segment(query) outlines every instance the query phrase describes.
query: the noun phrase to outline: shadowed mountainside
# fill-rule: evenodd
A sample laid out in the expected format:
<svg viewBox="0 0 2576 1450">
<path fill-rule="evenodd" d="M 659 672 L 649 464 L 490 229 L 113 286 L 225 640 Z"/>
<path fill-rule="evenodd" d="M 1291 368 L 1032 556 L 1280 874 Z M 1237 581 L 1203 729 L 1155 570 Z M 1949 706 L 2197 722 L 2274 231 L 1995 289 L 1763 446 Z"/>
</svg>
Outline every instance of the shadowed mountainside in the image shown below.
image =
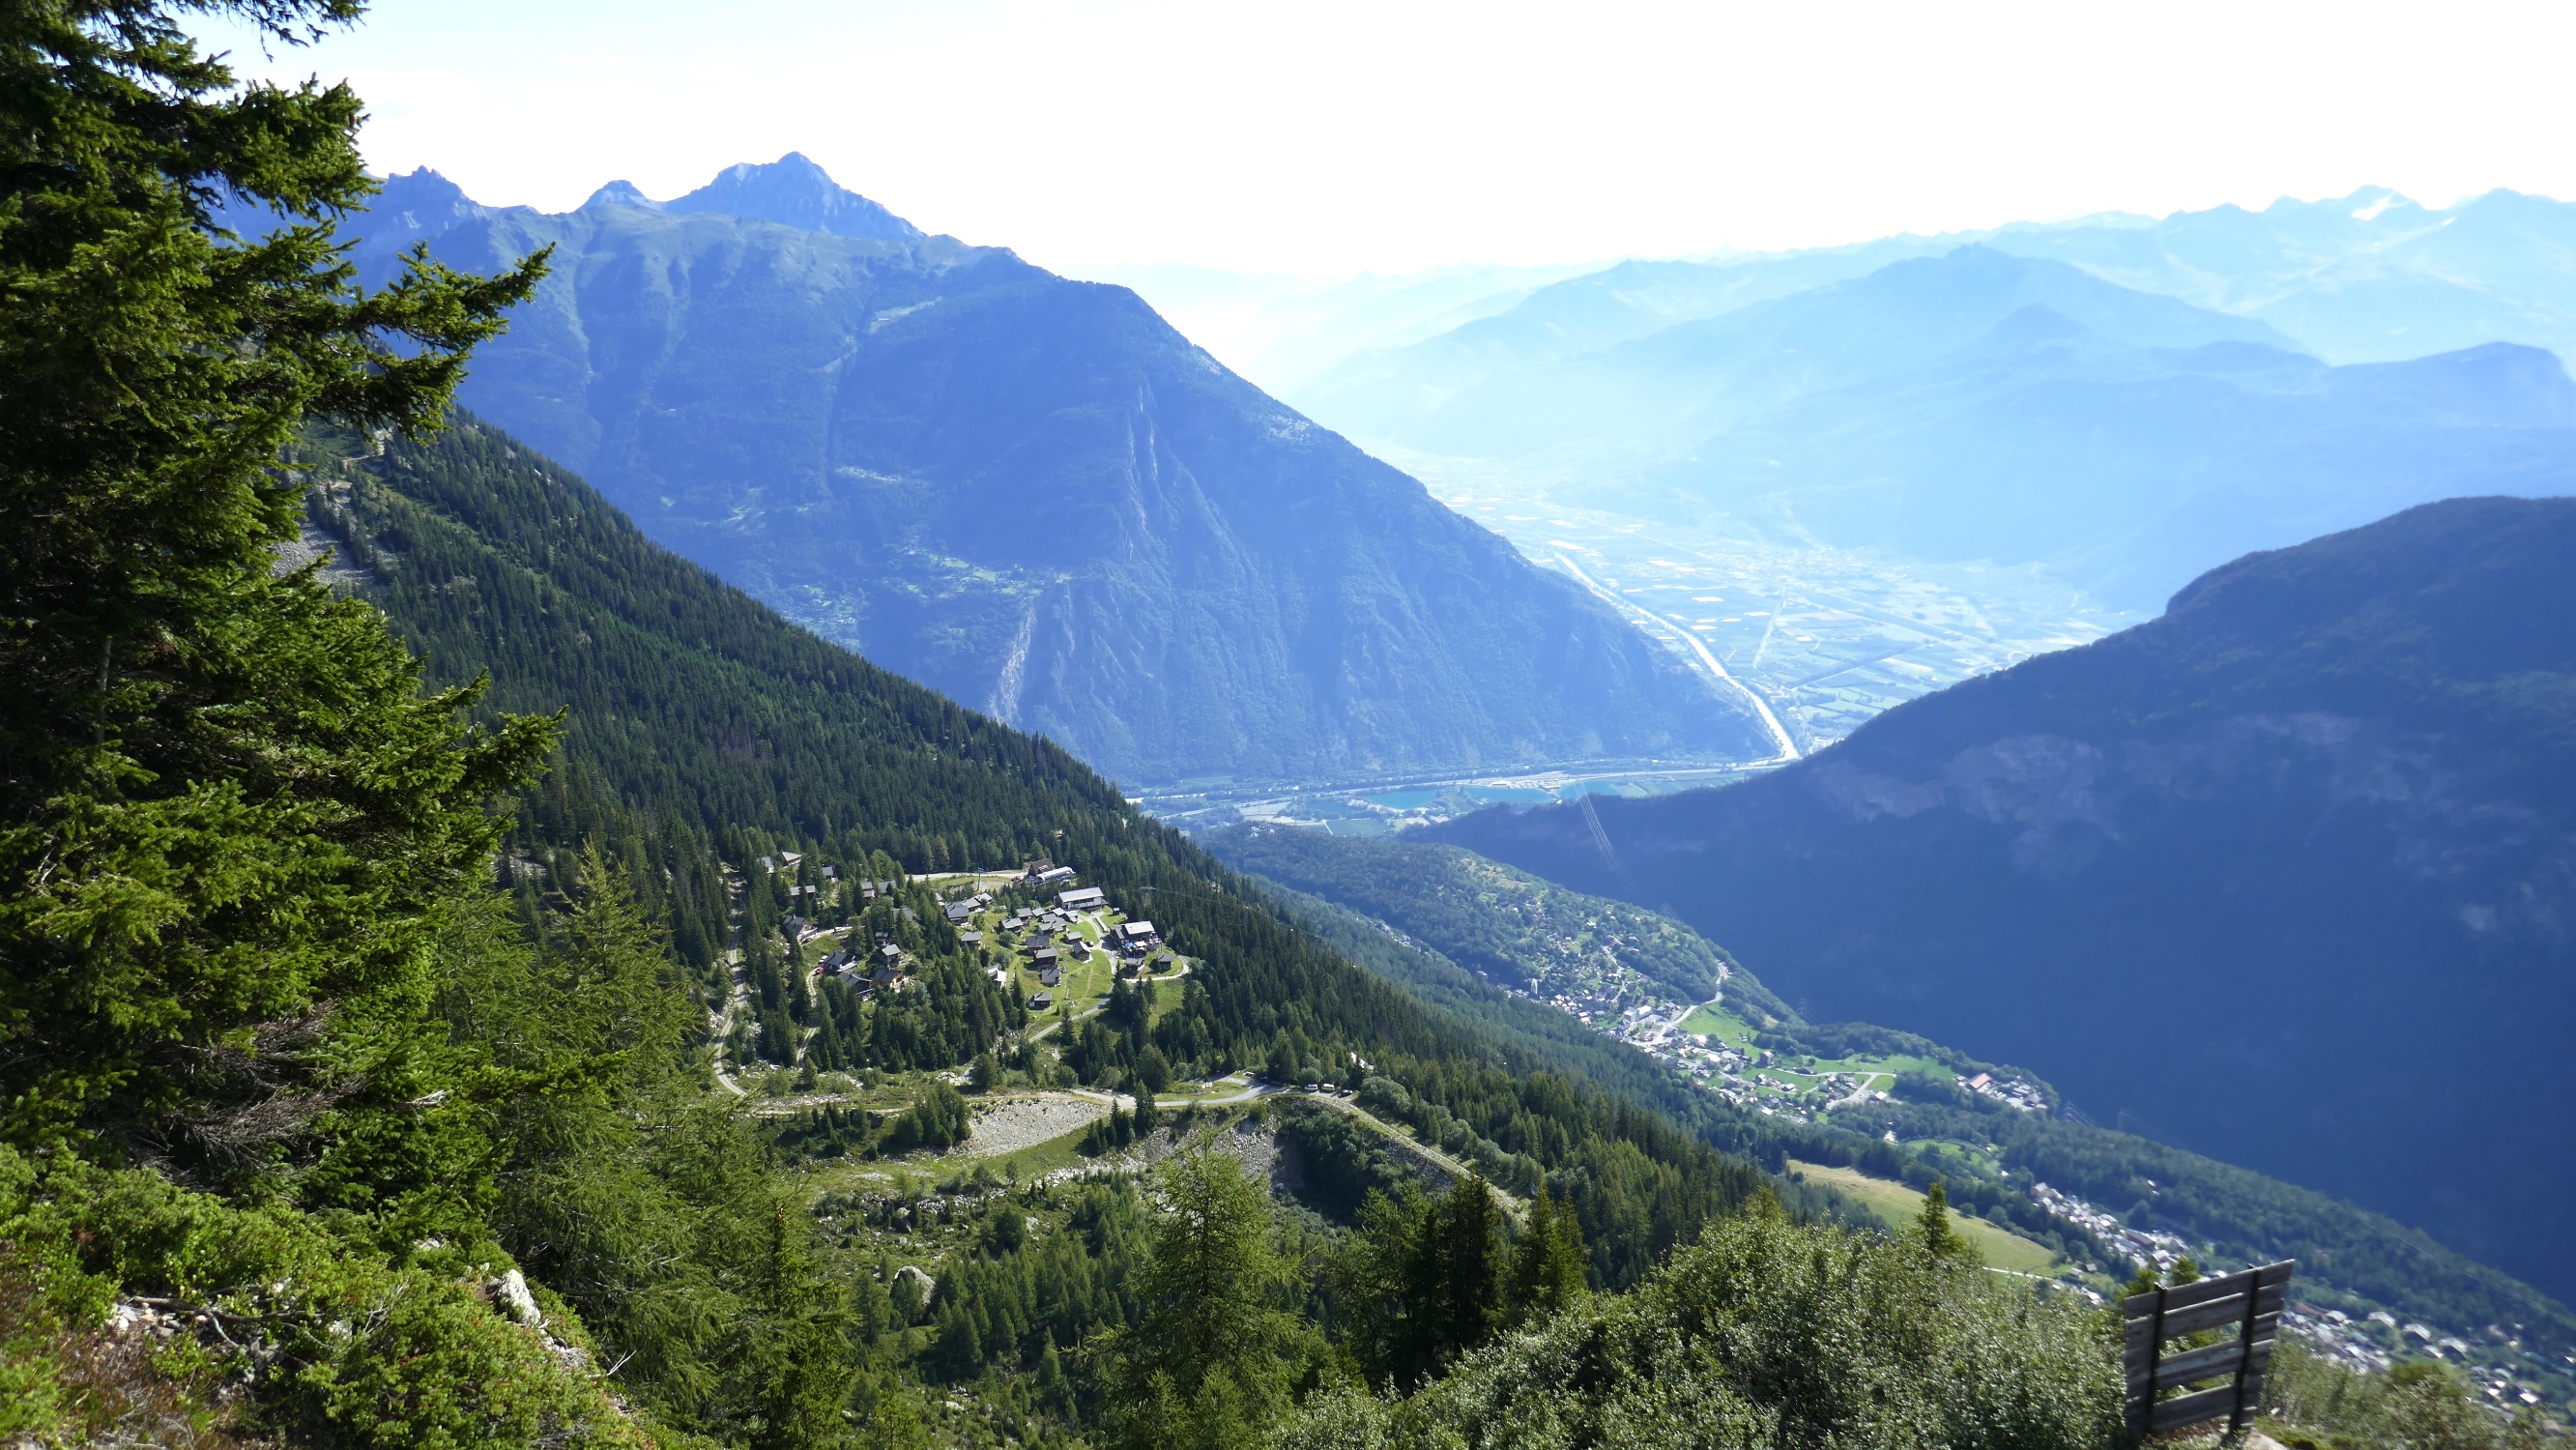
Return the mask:
<svg viewBox="0 0 2576 1450">
<path fill-rule="evenodd" d="M 2576 1217 L 2568 1206 L 2576 1123 L 2557 1070 L 2576 1012 L 2576 583 L 2576 501 L 2453 500 L 2213 571 L 2182 592 L 2158 621 L 1900 706 L 1811 760 L 1724 790 L 1467 817 L 1429 833 L 1575 887 L 1660 906 L 1728 944 L 1801 1012 L 1884 1022 L 2044 1072 L 2090 1113 L 2392 1213 L 2562 1296 L 2576 1285 Z"/>
</svg>

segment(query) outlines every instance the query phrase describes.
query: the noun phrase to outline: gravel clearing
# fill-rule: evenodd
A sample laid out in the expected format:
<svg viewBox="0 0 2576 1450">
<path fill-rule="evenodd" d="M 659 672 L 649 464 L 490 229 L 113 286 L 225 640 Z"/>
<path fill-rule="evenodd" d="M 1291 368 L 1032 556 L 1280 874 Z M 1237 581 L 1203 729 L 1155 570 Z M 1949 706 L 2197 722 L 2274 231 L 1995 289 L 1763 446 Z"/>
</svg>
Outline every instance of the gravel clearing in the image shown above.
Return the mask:
<svg viewBox="0 0 2576 1450">
<path fill-rule="evenodd" d="M 1010 1153 L 1074 1132 L 1110 1113 L 1108 1102 L 1069 1094 L 1050 1094 L 1008 1099 L 974 1116 L 970 1136 L 958 1151 L 966 1157 L 988 1157 Z"/>
</svg>

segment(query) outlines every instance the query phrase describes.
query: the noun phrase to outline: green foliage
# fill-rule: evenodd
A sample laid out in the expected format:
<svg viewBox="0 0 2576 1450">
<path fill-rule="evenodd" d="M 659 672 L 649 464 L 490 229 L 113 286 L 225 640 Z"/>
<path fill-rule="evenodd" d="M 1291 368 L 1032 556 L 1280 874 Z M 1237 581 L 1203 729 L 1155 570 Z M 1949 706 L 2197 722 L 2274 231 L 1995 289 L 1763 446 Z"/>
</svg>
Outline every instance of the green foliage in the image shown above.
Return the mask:
<svg viewBox="0 0 2576 1450">
<path fill-rule="evenodd" d="M 911 1108 L 895 1121 L 884 1142 L 884 1151 L 897 1154 L 923 1149 L 944 1149 L 966 1140 L 971 1131 L 971 1110 L 964 1097 L 944 1080 L 934 1079 L 925 1084 Z"/>
<path fill-rule="evenodd" d="M 241 1406 L 223 1404 L 219 1380 L 202 1366 L 178 1363 L 176 1355 L 156 1354 L 149 1339 L 101 1325 L 73 1323 L 41 1293 L 20 1251 L 0 1253 L 0 1432 L 12 1445 L 59 1446 L 112 1443 L 111 1438 L 179 1450 L 205 1450 L 242 1444 L 233 1432 L 241 1421 Z"/>
<path fill-rule="evenodd" d="M 1041 1195 L 1014 1195 L 987 1209 L 980 1255 L 946 1269 L 935 1298 L 934 1333 L 924 1366 L 940 1379 L 973 1380 L 996 1368 L 1034 1374 L 1040 1391 L 1057 1395 L 1056 1413 L 1071 1409 L 1061 1356 L 1094 1334 L 1130 1324 L 1140 1305 L 1140 1267 L 1149 1250 L 1150 1225 L 1138 1195 L 1123 1186 L 1089 1185 L 1066 1194 L 1062 1229 L 1031 1240 L 1022 1226 Z M 1053 1386 L 1047 1384 L 1049 1363 L 1055 1364 Z"/>
<path fill-rule="evenodd" d="M 1335 1267 L 1334 1308 L 1355 1357 L 1372 1383 L 1408 1389 L 1446 1370 L 1450 1364 L 1491 1337 L 1507 1317 L 1504 1218 L 1488 1184 L 1471 1176 L 1436 1198 L 1409 1184 L 1400 1198 L 1373 1192 L 1361 1209 L 1359 1232 L 1346 1246 Z"/>
<path fill-rule="evenodd" d="M 1526 1334 L 1506 1337 L 1466 1356 L 1447 1377 L 1392 1403 L 1344 1390 L 1316 1396 L 1275 1442 L 1284 1450 L 1651 1445 L 1744 1447 L 1831 1445 L 1870 1450 L 2104 1450 L 2121 1443 L 2121 1382 L 2116 1343 L 2104 1317 L 2062 1297 L 2045 1303 L 1959 1259 L 1934 1258 L 1903 1241 L 1757 1213 L 1722 1222 L 1628 1296 L 1593 1299 Z"/>
<path fill-rule="evenodd" d="M 1243 826 L 1211 835 L 1208 847 L 1232 866 L 1384 922 L 1466 969 L 1516 984 L 1595 972 L 1605 952 L 1647 978 L 1672 1000 L 1698 1002 L 1714 996 L 1732 961 L 1688 926 L 1624 902 L 1579 894 L 1455 847 L 1399 841 L 1334 837 L 1308 830 Z"/>
<path fill-rule="evenodd" d="M 1523 1323 L 1543 1321 L 1572 1306 L 1585 1293 L 1585 1259 L 1579 1222 L 1571 1206 L 1554 1193 L 1543 1192 L 1531 1199 L 1527 1217 L 1514 1247 L 1511 1276 L 1511 1303 L 1515 1321 Z"/>
<path fill-rule="evenodd" d="M 536 263 L 484 282 L 420 261 L 387 290 L 361 296 L 333 247 L 331 221 L 371 191 L 353 142 L 359 102 L 345 88 L 238 86 L 179 30 L 185 12 L 229 12 L 276 33 L 348 20 L 346 0 L 185 5 L 85 2 L 16 10 L 0 23 L 0 66 L 13 99 L 0 123 L 0 298 L 0 506 L 13 521 L 0 555 L 0 922 L 0 1137 L 21 1146 L 103 1140 L 228 1182 L 322 1162 L 360 1117 L 399 1102 L 419 1079 L 400 1026 L 425 988 L 426 942 L 439 903 L 479 866 L 495 833 L 483 799 L 524 777 L 547 732 L 524 720 L 469 734 L 452 720 L 472 689 L 420 697 L 416 669 L 367 607 L 332 597 L 306 573 L 271 574 L 272 547 L 293 537 L 297 498 L 269 469 L 309 414 L 421 432 L 439 417 L 464 355 L 534 283 Z M 258 243 L 228 239 L 209 210 L 225 194 L 287 223 Z M 370 1175 L 323 1172 L 346 1195 Z M 418 1183 L 394 1178 L 376 1196 L 397 1198 Z"/>
<path fill-rule="evenodd" d="M 777 1447 L 818 1443 L 837 1432 L 847 1305 L 811 1248 L 806 1220 L 773 1181 L 753 1127 L 713 1094 L 693 1040 L 703 1019 L 690 1004 L 664 938 L 631 898 L 625 878 L 595 850 L 579 855 L 573 879 L 538 924 L 544 947 L 532 946 L 493 898 L 468 904 L 441 943 L 446 980 L 437 1001 L 465 1070 L 467 1109 L 481 1115 L 492 1146 L 486 1223 L 502 1247 L 581 1315 L 634 1392 L 666 1423 L 739 1443 Z"/>
<path fill-rule="evenodd" d="M 1138 1450 L 1230 1450 L 1259 1443 L 1267 1427 L 1287 1409 L 1291 1375 L 1308 1353 L 1308 1333 L 1288 1306 L 1298 1271 L 1273 1248 L 1268 1204 L 1233 1156 L 1193 1149 L 1166 1159 L 1154 1180 L 1158 1213 L 1150 1255 L 1138 1276 L 1139 1317 L 1127 1328 L 1104 1335 L 1094 1348 L 1113 1406 L 1112 1443 Z"/>
<path fill-rule="evenodd" d="M 586 1366 L 595 1356 L 576 1322 L 563 1317 L 541 1330 L 509 1321 L 478 1292 L 477 1281 L 508 1266 L 496 1253 L 459 1247 L 413 1255 L 408 1263 L 357 1251 L 290 1208 L 236 1208 L 142 1170 L 111 1171 L 57 1152 L 40 1161 L 0 1146 L 0 1233 L 54 1310 L 74 1322 L 95 1322 L 118 1294 L 148 1294 L 187 1305 L 222 1328 L 215 1368 L 254 1367 L 262 1411 L 309 1442 L 348 1447 L 512 1446 L 546 1436 L 570 1445 L 650 1445 L 643 1427 L 613 1404 L 595 1379 L 565 1372 L 567 1359 Z"/>
<path fill-rule="evenodd" d="M 1936 1178 L 1927 1188 L 1914 1227 L 1914 1237 L 1924 1253 L 1934 1259 L 1974 1258 L 1971 1247 L 1950 1223 L 1945 1185 Z"/>
<path fill-rule="evenodd" d="M 1299 1199 L 1339 1224 L 1355 1224 L 1369 1195 L 1397 1196 L 1414 1181 L 1414 1169 L 1389 1148 L 1383 1136 L 1348 1114 L 1325 1111 L 1299 1111 L 1291 1109 L 1277 1113 L 1279 1142 L 1293 1157 L 1301 1184 Z M 1359 1096 L 1360 1104 L 1390 1121 L 1404 1121 L 1394 1104 L 1411 1107 L 1410 1095 L 1392 1077 L 1372 1077 Z"/>
<path fill-rule="evenodd" d="M 2536 1450 L 2551 1440 L 2540 1414 L 2529 1409 L 2508 1414 L 2478 1402 L 2456 1374 L 2437 1362 L 2411 1361 L 2380 1375 L 2357 1371 L 2311 1353 L 2294 1338 L 2284 1338 L 2275 1350 L 2266 1378 L 2262 1428 L 2294 1450 Z"/>
<path fill-rule="evenodd" d="M 1515 1074 L 1461 1055 L 1427 1063 L 1396 1063 L 1369 1081 L 1389 1086 L 1363 1089 L 1394 1120 L 1526 1195 L 1545 1183 L 1566 1196 L 1575 1208 L 1596 1283 L 1615 1288 L 1633 1283 L 1673 1248 L 1694 1238 L 1706 1222 L 1763 1201 L 1775 1201 L 1770 1183 L 1758 1171 L 1691 1138 L 1652 1110 L 1594 1094 L 1543 1065 Z"/>
<path fill-rule="evenodd" d="M 416 261 L 386 290 L 362 296 L 333 243 L 332 221 L 371 192 L 353 141 L 360 106 L 346 88 L 244 86 L 197 52 L 180 24 L 214 12 L 284 39 L 355 16 L 346 0 L 129 1 L 22 7 L 0 23 L 8 96 L 0 226 L 0 494 L 16 524 L 0 547 L 0 878 L 0 1232 L 60 1317 L 65 1355 L 119 1293 L 173 1302 L 193 1329 L 168 1348 L 177 1372 L 218 1372 L 262 1428 L 332 1445 L 647 1444 L 646 1428 L 588 1376 L 596 1351 L 568 1311 L 538 1329 L 497 1312 L 481 1285 L 509 1265 L 482 1216 L 505 1194 L 492 1149 L 496 1114 L 587 1064 L 512 1066 L 454 1042 L 433 1010 L 440 933 L 466 929 L 471 891 L 502 828 L 486 802 L 526 778 L 552 736 L 547 721 L 455 718 L 479 693 L 468 680 L 432 694 L 377 612 L 271 560 L 294 535 L 300 488 L 272 471 L 289 439 L 316 415 L 365 429 L 426 433 L 441 417 L 464 356 L 534 284 L 536 261 L 487 282 Z M 218 203 L 281 223 L 253 241 L 220 230 Z"/>
</svg>

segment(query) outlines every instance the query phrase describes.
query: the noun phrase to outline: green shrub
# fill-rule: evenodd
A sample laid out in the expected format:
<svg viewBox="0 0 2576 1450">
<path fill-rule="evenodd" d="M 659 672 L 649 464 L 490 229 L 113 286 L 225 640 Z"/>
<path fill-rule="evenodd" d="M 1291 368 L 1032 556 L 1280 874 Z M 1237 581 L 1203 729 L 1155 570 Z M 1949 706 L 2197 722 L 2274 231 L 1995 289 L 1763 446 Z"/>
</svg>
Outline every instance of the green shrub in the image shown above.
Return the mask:
<svg viewBox="0 0 2576 1450">
<path fill-rule="evenodd" d="M 1627 1296 L 1599 1299 L 1463 1357 L 1449 1375 L 1405 1399 L 1381 1400 L 1350 1390 L 1317 1396 L 1276 1443 L 1284 1449 L 1514 1446 L 1514 1450 L 1601 1445 L 1771 1446 L 1828 1444 L 1850 1450 L 2080 1450 L 2120 1443 L 2121 1384 L 2118 1352 L 2107 1317 L 2062 1298 L 2046 1302 L 1958 1257 L 1930 1254 L 1916 1234 L 1858 1235 L 1832 1226 L 1795 1224 L 1774 1209 L 1722 1222 Z"/>
<path fill-rule="evenodd" d="M 2510 1414 L 2480 1402 L 2461 1378 L 2442 1364 L 2425 1361 L 2404 1362 L 2384 1374 L 2360 1371 L 2313 1354 L 2295 1340 L 2285 1339 L 2276 1351 L 2266 1385 L 2264 1429 L 2293 1450 L 2536 1450 L 2548 1438 L 2536 1411 Z"/>
<path fill-rule="evenodd" d="M 510 1320 L 482 1286 L 511 1265 L 493 1249 L 446 1245 L 420 1252 L 404 1265 L 343 1243 L 291 1208 L 236 1208 L 142 1170 L 111 1170 L 64 1156 L 47 1165 L 0 1146 L 0 1240 L 12 1248 L 44 1311 L 72 1330 L 101 1323 L 122 1296 L 164 1301 L 194 1333 L 164 1357 L 247 1386 L 254 1419 L 310 1445 L 444 1450 L 509 1445 L 647 1446 L 663 1439 L 611 1401 L 592 1369 L 590 1348 L 576 1321 L 558 1308 L 546 1331 Z M 21 1362 L 12 1371 L 33 1381 L 43 1368 Z"/>
</svg>

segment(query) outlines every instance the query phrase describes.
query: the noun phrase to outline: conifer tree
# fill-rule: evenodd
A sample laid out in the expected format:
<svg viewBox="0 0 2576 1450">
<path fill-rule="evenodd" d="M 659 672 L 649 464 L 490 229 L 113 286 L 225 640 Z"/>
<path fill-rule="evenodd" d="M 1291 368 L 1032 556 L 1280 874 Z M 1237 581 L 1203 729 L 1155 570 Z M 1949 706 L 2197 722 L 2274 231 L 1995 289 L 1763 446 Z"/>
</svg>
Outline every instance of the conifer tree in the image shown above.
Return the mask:
<svg viewBox="0 0 2576 1450">
<path fill-rule="evenodd" d="M 1361 1227 L 1336 1267 L 1337 1303 L 1349 1329 L 1352 1349 L 1373 1382 L 1409 1389 L 1489 1338 L 1506 1316 L 1506 1259 L 1500 1206 L 1482 1177 L 1470 1175 L 1436 1198 L 1409 1184 L 1401 1199 L 1372 1191 L 1361 1208 Z"/>
<path fill-rule="evenodd" d="M 1955 1259 L 1969 1253 L 1967 1241 L 1950 1225 L 1945 1186 L 1937 1177 L 1929 1186 L 1916 1221 L 1917 1237 L 1927 1254 L 1935 1260 Z"/>
<path fill-rule="evenodd" d="M 1544 1321 L 1582 1297 L 1586 1287 L 1585 1264 L 1580 1226 L 1572 1205 L 1543 1189 L 1531 1199 L 1527 1220 L 1515 1246 L 1512 1274 L 1512 1313 L 1519 1322 Z"/>
<path fill-rule="evenodd" d="M 1504 1314 L 1506 1259 L 1502 1232 L 1503 1214 L 1492 1190 L 1480 1173 L 1455 1183 L 1442 1204 L 1434 1239 L 1439 1287 L 1429 1357 L 1437 1369 L 1488 1340 L 1500 1324 Z"/>
<path fill-rule="evenodd" d="M 1273 1248 L 1266 1202 L 1231 1155 L 1192 1150 L 1166 1159 L 1154 1182 L 1163 1213 L 1138 1287 L 1145 1308 L 1141 1322 L 1104 1338 L 1095 1353 L 1106 1366 L 1116 1443 L 1139 1450 L 1213 1450 L 1258 1444 L 1268 1424 L 1287 1407 L 1289 1373 L 1304 1336 L 1300 1322 L 1281 1305 L 1297 1278 L 1294 1267 Z"/>
<path fill-rule="evenodd" d="M 462 276 L 414 252 L 401 279 L 370 295 L 358 290 L 332 225 L 374 191 L 354 143 L 361 103 L 346 86 L 241 84 L 180 27 L 208 14 L 243 21 L 288 45 L 356 17 L 358 0 L 57 0 L 0 15 L 0 398 L 0 814 L 0 1139 L 20 1145 L 104 1140 L 224 1183 L 315 1160 L 363 1120 L 398 1124 L 400 1102 L 422 1091 L 426 946 L 438 912 L 481 873 L 497 829 L 483 802 L 530 775 L 550 736 L 540 721 L 470 731 L 457 718 L 476 688 L 421 695 L 419 669 L 371 606 L 333 596 L 308 569 L 273 576 L 274 549 L 295 536 L 301 484 L 277 468 L 281 448 L 314 418 L 418 436 L 438 425 L 466 355 L 535 284 L 540 258 L 492 280 Z"/>
</svg>

